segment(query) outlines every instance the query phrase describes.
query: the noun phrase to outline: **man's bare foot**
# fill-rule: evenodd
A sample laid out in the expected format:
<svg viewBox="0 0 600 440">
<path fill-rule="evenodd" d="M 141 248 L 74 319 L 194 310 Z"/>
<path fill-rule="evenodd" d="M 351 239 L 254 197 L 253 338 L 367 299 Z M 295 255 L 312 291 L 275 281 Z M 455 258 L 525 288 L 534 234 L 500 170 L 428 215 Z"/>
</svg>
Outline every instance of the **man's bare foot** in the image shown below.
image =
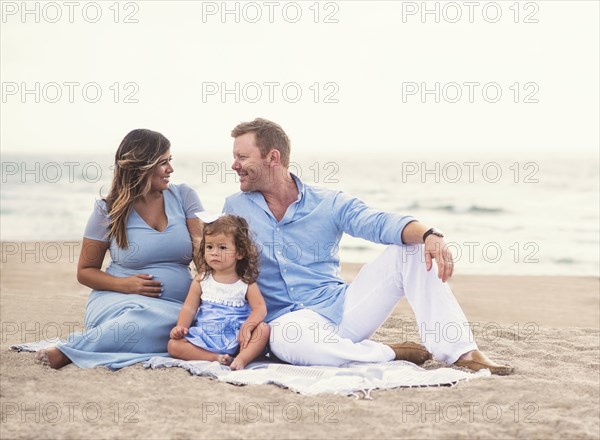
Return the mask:
<svg viewBox="0 0 600 440">
<path fill-rule="evenodd" d="M 73 362 L 57 348 L 53 347 L 48 349 L 43 349 L 36 352 L 36 360 L 43 364 L 43 365 L 47 365 L 54 369 L 59 369 Z"/>
<path fill-rule="evenodd" d="M 492 374 L 501 375 L 510 375 L 514 370 L 512 366 L 498 364 L 489 359 L 487 356 L 478 350 L 472 350 L 462 355 L 454 364 L 458 366 L 467 368 L 474 371 L 478 371 L 482 369 L 489 369 Z"/>
<path fill-rule="evenodd" d="M 241 370 L 245 368 L 245 363 L 238 355 L 233 361 L 230 366 L 231 370 Z"/>
<path fill-rule="evenodd" d="M 229 365 L 232 363 L 232 358 L 227 354 L 223 354 L 225 355 L 219 355 L 217 361 L 222 365 L 228 366 Z"/>
</svg>

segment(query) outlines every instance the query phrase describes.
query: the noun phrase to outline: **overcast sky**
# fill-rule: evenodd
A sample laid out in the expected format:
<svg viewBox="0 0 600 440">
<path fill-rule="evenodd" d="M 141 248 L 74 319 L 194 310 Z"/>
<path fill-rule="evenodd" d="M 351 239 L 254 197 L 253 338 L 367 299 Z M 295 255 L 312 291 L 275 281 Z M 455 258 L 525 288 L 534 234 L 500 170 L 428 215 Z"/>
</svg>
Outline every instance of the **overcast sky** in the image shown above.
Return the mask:
<svg viewBox="0 0 600 440">
<path fill-rule="evenodd" d="M 1 117 L 1 152 L 113 152 L 124 135 L 133 128 L 145 127 L 163 132 L 181 151 L 212 151 L 232 145 L 229 132 L 238 122 L 260 116 L 278 121 L 290 135 L 297 150 L 355 152 L 365 151 L 430 153 L 437 152 L 528 151 L 538 153 L 549 150 L 597 154 L 599 143 L 599 1 L 467 2 L 338 1 L 334 2 L 168 2 L 164 1 L 111 2 L 18 2 L 2 2 L 1 55 L 2 106 Z"/>
</svg>

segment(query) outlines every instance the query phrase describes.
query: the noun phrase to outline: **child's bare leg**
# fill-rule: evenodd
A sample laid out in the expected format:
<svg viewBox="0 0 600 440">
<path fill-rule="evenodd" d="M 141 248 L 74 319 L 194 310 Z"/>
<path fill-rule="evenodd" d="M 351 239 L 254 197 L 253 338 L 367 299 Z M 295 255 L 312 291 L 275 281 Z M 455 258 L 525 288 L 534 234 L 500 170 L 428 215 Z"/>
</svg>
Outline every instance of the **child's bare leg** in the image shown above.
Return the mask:
<svg viewBox="0 0 600 440">
<path fill-rule="evenodd" d="M 56 347 L 51 347 L 53 348 L 43 349 L 36 352 L 36 359 L 44 365 L 47 365 L 54 369 L 59 369 L 67 365 L 72 362 L 69 358 Z"/>
<path fill-rule="evenodd" d="M 185 339 L 171 339 L 168 344 L 168 352 L 172 357 L 185 360 L 199 360 L 216 361 L 223 365 L 229 365 L 232 360 L 230 356 L 226 354 L 222 355 L 208 351 L 191 343 Z"/>
<path fill-rule="evenodd" d="M 252 331 L 250 341 L 246 348 L 241 350 L 239 354 L 234 359 L 230 366 L 232 370 L 239 370 L 244 369 L 246 365 L 252 361 L 262 353 L 267 345 L 269 340 L 270 330 L 269 326 L 263 322 L 262 322 Z"/>
</svg>

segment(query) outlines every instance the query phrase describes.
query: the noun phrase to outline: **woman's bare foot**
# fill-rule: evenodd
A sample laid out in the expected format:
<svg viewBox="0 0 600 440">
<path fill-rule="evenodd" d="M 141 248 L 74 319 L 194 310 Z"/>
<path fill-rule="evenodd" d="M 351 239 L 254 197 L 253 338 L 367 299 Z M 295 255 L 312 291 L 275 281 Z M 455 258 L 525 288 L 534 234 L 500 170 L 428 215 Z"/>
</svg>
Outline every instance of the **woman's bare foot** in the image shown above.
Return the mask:
<svg viewBox="0 0 600 440">
<path fill-rule="evenodd" d="M 43 349 L 36 352 L 36 360 L 43 364 L 43 365 L 47 365 L 54 369 L 59 369 L 67 365 L 72 362 L 70 359 L 59 350 L 54 347 L 47 349 Z"/>
<path fill-rule="evenodd" d="M 228 366 L 229 365 L 232 363 L 232 358 L 227 354 L 223 354 L 225 355 L 219 355 L 217 361 L 222 365 Z"/>
</svg>

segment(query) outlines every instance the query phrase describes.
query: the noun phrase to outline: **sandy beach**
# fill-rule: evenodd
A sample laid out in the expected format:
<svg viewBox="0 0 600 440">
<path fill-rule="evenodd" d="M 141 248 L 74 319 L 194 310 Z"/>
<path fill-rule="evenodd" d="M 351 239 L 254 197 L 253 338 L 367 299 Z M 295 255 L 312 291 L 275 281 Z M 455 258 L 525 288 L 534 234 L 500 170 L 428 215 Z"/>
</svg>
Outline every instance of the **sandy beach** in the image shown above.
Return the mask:
<svg viewBox="0 0 600 440">
<path fill-rule="evenodd" d="M 3 243 L 1 266 L 1 438 L 19 438 L 409 438 L 600 438 L 599 279 L 582 277 L 496 276 L 461 276 L 460 272 L 449 282 L 473 327 L 478 346 L 495 360 L 512 364 L 517 371 L 511 376 L 478 379 L 451 387 L 372 391 L 370 400 L 332 395 L 303 396 L 272 385 L 239 387 L 191 375 L 181 369 L 145 370 L 140 364 L 114 372 L 103 369 L 80 369 L 72 365 L 56 371 L 35 363 L 33 354 L 8 351 L 11 344 L 59 336 L 66 337 L 71 329 L 81 328 L 88 289 L 76 282 L 76 246 L 68 244 Z M 403 301 L 376 334 L 375 339 L 388 342 L 418 338 L 409 306 Z M 344 277 L 351 281 L 361 265 L 343 265 Z M 433 361 L 426 368 L 443 366 Z"/>
</svg>

